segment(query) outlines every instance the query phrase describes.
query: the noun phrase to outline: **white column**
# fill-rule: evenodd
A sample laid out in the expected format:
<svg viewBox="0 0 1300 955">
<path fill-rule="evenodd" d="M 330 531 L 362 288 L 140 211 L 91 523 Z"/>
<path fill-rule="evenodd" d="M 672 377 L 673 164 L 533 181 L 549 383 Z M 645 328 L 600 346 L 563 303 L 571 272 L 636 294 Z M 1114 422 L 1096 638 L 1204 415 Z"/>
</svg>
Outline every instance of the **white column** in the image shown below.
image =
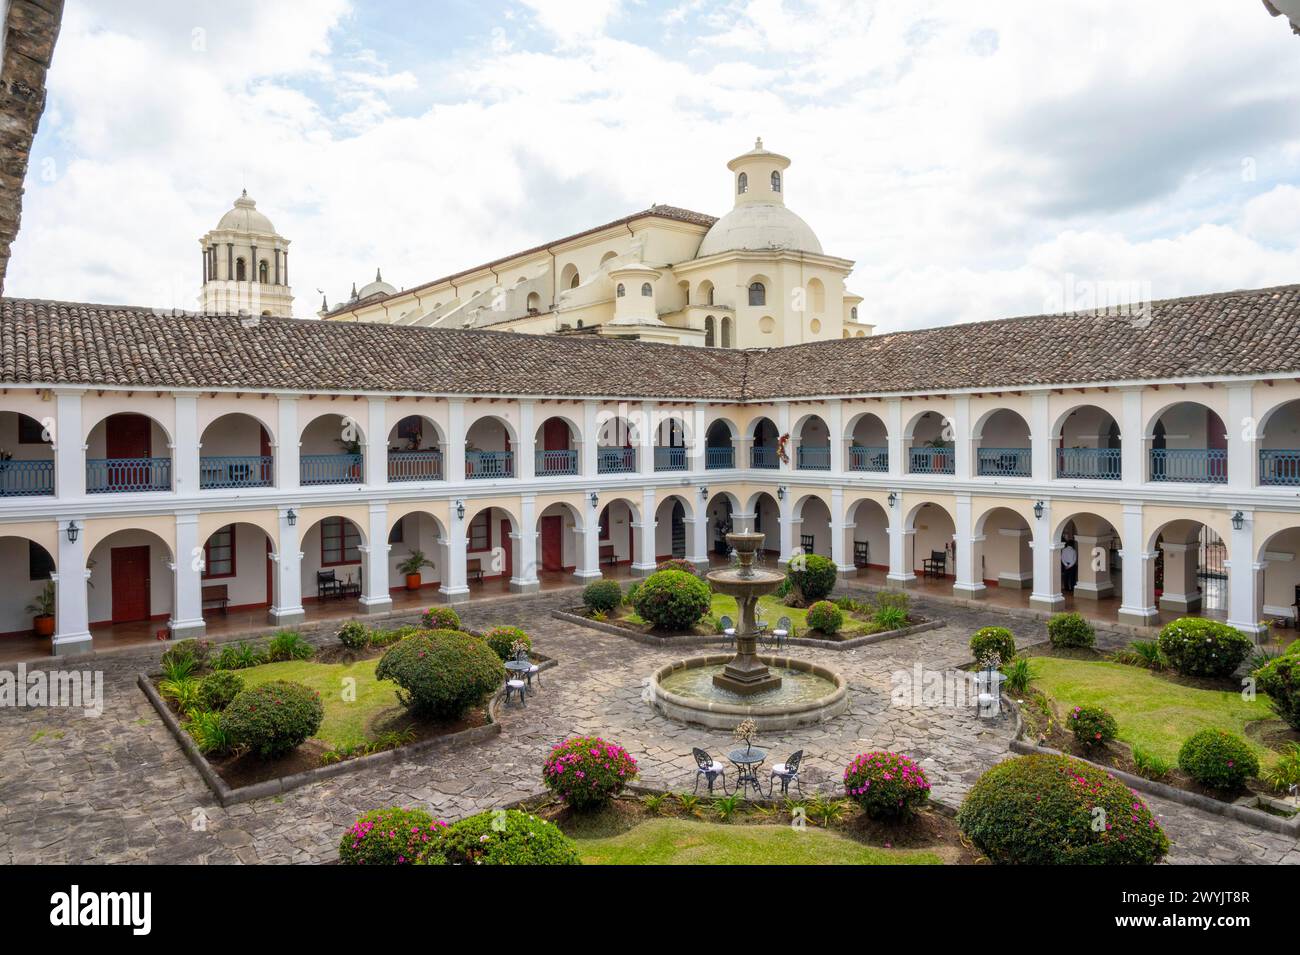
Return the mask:
<svg viewBox="0 0 1300 955">
<path fill-rule="evenodd" d="M 1163 553 L 1164 573 L 1162 593 L 1158 601 L 1159 608 L 1183 614 L 1200 612 L 1201 606 L 1201 596 L 1198 590 L 1197 566 L 1196 568 L 1198 545 L 1172 541 L 1163 541 L 1158 549 Z"/>
<path fill-rule="evenodd" d="M 1256 561 L 1253 528 L 1253 511 L 1242 510 L 1245 520 L 1241 529 L 1233 528 L 1228 541 L 1230 558 L 1223 561 L 1228 574 L 1228 605 L 1227 624 L 1253 636 L 1261 633 L 1260 621 L 1263 615 L 1262 574 L 1266 563 Z"/>
<path fill-rule="evenodd" d="M 1124 505 L 1122 537 L 1122 599 L 1118 614 L 1121 622 L 1140 625 L 1150 625 L 1159 615 L 1154 603 L 1154 563 L 1155 553 L 1144 551 L 1145 541 L 1142 522 L 1142 507 L 1138 504 Z"/>
<path fill-rule="evenodd" d="M 367 421 L 364 466 L 364 475 L 366 484 L 373 487 L 385 487 L 388 483 L 388 439 L 386 401 L 381 397 L 369 397 L 368 402 L 368 417 Z M 383 541 L 386 543 L 386 531 Z"/>
<path fill-rule="evenodd" d="M 708 516 L 704 509 L 705 505 L 701 503 L 696 509 L 694 517 L 684 520 L 688 527 L 687 542 L 688 548 L 686 558 L 692 562 L 700 572 L 708 570 L 709 561 L 707 533 L 708 525 Z"/>
<path fill-rule="evenodd" d="M 84 541 L 84 517 L 58 519 L 57 566 L 52 578 L 56 587 L 56 628 L 52 643 L 52 653 L 57 656 L 86 652 L 92 650 L 92 638 L 88 628 L 88 580 L 91 572 L 87 569 Z M 74 524 L 78 527 L 77 541 L 69 541 L 67 532 L 69 524 Z M 79 421 L 75 430 L 66 433 L 79 436 Z M 79 446 L 80 440 L 70 442 Z"/>
<path fill-rule="evenodd" d="M 518 593 L 536 592 L 541 587 L 537 573 L 537 542 L 538 538 L 535 499 L 535 495 L 522 495 L 520 499 L 520 529 L 511 535 L 515 548 L 514 556 L 512 561 L 513 573 L 509 583 L 511 592 Z"/>
<path fill-rule="evenodd" d="M 852 526 L 844 521 L 843 489 L 834 487 L 831 492 L 831 518 L 830 523 L 831 545 L 831 557 L 839 572 L 843 574 L 855 572 L 856 568 L 852 563 L 851 554 L 847 554 L 845 529 Z M 836 438 L 832 437 L 833 445 Z"/>
<path fill-rule="evenodd" d="M 198 538 L 198 512 L 180 512 L 175 517 L 175 560 L 170 564 L 173 574 L 173 607 L 170 625 L 173 638 L 195 637 L 202 636 L 205 631 L 205 624 L 202 614 L 202 574 L 205 556 L 202 542 Z"/>
<path fill-rule="evenodd" d="M 657 565 L 656 556 L 656 506 L 654 490 L 648 488 L 644 491 L 641 509 L 641 521 L 632 523 L 639 536 L 637 547 L 638 552 L 634 557 L 631 570 L 634 575 L 643 576 L 653 573 Z"/>
<path fill-rule="evenodd" d="M 1254 439 L 1257 428 L 1253 412 L 1253 384 L 1231 384 L 1227 388 L 1227 419 L 1224 423 L 1227 437 L 1227 477 L 1228 487 L 1243 490 L 1253 488 L 1257 483 L 1258 444 Z"/>
<path fill-rule="evenodd" d="M 574 527 L 581 533 L 580 551 L 573 576 L 580 581 L 602 577 L 599 562 L 599 520 L 600 504 L 592 507 L 588 500 L 583 507 L 583 522 L 581 528 Z"/>
<path fill-rule="evenodd" d="M 594 401 L 583 401 L 583 434 L 580 446 L 580 474 L 584 477 L 594 479 L 598 473 L 599 422 L 598 413 L 598 404 Z"/>
<path fill-rule="evenodd" d="M 778 556 L 778 566 L 783 567 L 788 565 L 790 557 L 794 555 L 795 523 L 793 511 L 794 503 L 792 494 L 787 491 L 778 501 L 780 550 Z"/>
<path fill-rule="evenodd" d="M 536 444 L 535 403 L 530 400 L 522 400 L 518 402 L 519 410 L 519 433 L 517 445 L 515 449 L 515 476 L 524 480 L 532 480 L 536 474 Z"/>
<path fill-rule="evenodd" d="M 706 470 L 706 409 L 703 405 L 695 404 L 688 419 L 689 431 L 686 437 L 687 469 L 695 474 L 702 476 Z"/>
<path fill-rule="evenodd" d="M 56 494 L 61 499 L 72 499 L 84 496 L 86 472 L 85 459 L 86 444 L 83 438 L 82 391 L 55 391 L 56 398 L 55 415 L 52 428 L 48 419 L 43 421 L 43 427 L 51 430 L 54 439 Z"/>
<path fill-rule="evenodd" d="M 974 534 L 974 526 L 972 502 L 970 495 L 957 495 L 955 499 L 956 506 L 955 551 L 955 573 L 956 579 L 953 589 L 954 595 L 972 598 L 986 597 L 986 588 L 984 584 L 978 558 L 984 538 Z"/>
<path fill-rule="evenodd" d="M 447 445 L 445 452 L 444 464 L 447 480 L 452 483 L 465 482 L 465 404 L 463 400 L 450 400 L 448 404 L 448 422 Z M 465 551 L 462 539 L 461 554 Z"/>
<path fill-rule="evenodd" d="M 1128 485 L 1139 485 L 1146 481 L 1147 467 L 1147 443 L 1143 428 L 1141 391 L 1136 388 L 1122 392 L 1121 416 L 1118 423 L 1121 433 L 1121 449 L 1122 483 Z M 1126 538 L 1123 543 L 1128 547 L 1128 542 Z"/>
<path fill-rule="evenodd" d="M 1047 481 L 1055 477 L 1055 454 L 1053 446 L 1050 415 L 1050 396 L 1046 393 L 1034 393 L 1030 399 L 1030 418 L 1029 422 L 1031 451 L 1031 475 L 1033 480 L 1040 482 Z"/>
<path fill-rule="evenodd" d="M 468 599 L 469 591 L 467 583 L 467 535 L 464 517 L 458 516 L 458 501 L 453 501 L 450 509 L 448 538 L 439 542 L 446 547 L 447 559 L 441 591 L 448 602 L 457 603 Z M 463 480 L 464 463 L 464 454 L 463 427 L 453 433 L 459 435 L 459 455 L 461 476 Z M 455 424 L 463 424 L 463 419 Z"/>
<path fill-rule="evenodd" d="M 969 395 L 958 395 L 955 400 L 951 424 L 954 442 L 954 476 L 959 481 L 969 479 L 977 473 L 975 462 L 976 455 L 975 448 L 976 439 L 973 434 L 973 422 L 971 418 Z"/>
<path fill-rule="evenodd" d="M 1040 610 L 1057 611 L 1064 607 L 1064 597 L 1061 590 L 1061 575 L 1060 552 L 1063 548 L 1062 542 L 1052 539 L 1053 513 L 1051 501 L 1044 500 L 1042 515 L 1035 520 L 1033 528 L 1033 538 L 1031 542 L 1033 567 L 1033 584 L 1030 597 L 1030 606 Z"/>
<path fill-rule="evenodd" d="M 842 474 L 846 469 L 846 460 L 842 402 L 838 399 L 829 399 L 824 404 L 825 418 L 829 434 L 830 454 L 830 469 L 833 474 Z M 839 518 L 833 518 L 833 524 Z"/>
<path fill-rule="evenodd" d="M 294 398 L 282 397 L 277 400 L 277 430 L 275 452 L 275 472 L 277 476 L 276 487 L 282 490 L 291 490 L 300 487 L 300 439 L 298 421 L 298 401 Z"/>
<path fill-rule="evenodd" d="M 1095 536 L 1086 535 L 1076 532 L 1074 539 L 1078 553 L 1078 577 L 1074 591 L 1076 600 L 1083 599 L 1096 600 L 1113 597 L 1114 587 L 1111 579 L 1109 561 L 1109 551 L 1104 545 L 1107 541 Z"/>
<path fill-rule="evenodd" d="M 776 402 L 775 409 L 778 442 L 780 437 L 790 433 L 791 425 L 791 410 L 789 402 Z M 796 442 L 792 439 L 787 444 L 787 450 L 790 461 L 789 465 L 783 465 L 778 461 L 778 469 L 787 468 L 794 469 L 797 465 L 797 457 Z M 789 549 L 783 549 L 781 559 L 789 558 L 790 553 Z"/>
<path fill-rule="evenodd" d="M 360 612 L 367 614 L 383 613 L 392 609 L 393 603 L 390 592 L 390 580 L 389 553 L 392 547 L 388 542 L 388 513 L 386 501 L 372 502 L 369 507 L 369 518 L 366 544 L 360 548 L 363 554 L 363 591 L 358 603 Z"/>
<path fill-rule="evenodd" d="M 278 518 L 278 533 L 272 558 L 274 565 L 274 595 L 268 618 L 272 624 L 282 626 L 298 623 L 303 620 L 305 613 L 302 603 L 301 563 L 304 554 L 300 551 L 299 532 L 296 524 L 291 525 L 288 518 L 291 507 L 280 507 Z M 289 432 L 294 448 L 293 456 L 296 460 L 297 437 L 296 432 Z"/>
<path fill-rule="evenodd" d="M 888 457 L 888 475 L 897 479 L 906 473 L 904 426 L 901 399 L 887 399 L 884 417 L 887 429 Z"/>
<path fill-rule="evenodd" d="M 904 519 L 902 498 L 899 494 L 893 507 L 888 509 L 889 563 L 888 581 L 901 586 L 907 586 L 915 582 L 914 566 L 909 557 L 912 547 L 911 539 L 915 533 L 914 529 L 904 528 Z"/>
<path fill-rule="evenodd" d="M 653 477 L 655 470 L 655 450 L 658 427 L 654 411 L 654 405 L 650 402 L 642 402 L 640 406 L 638 432 L 638 470 L 641 475 L 647 477 Z M 637 567 L 634 562 L 633 569 Z M 654 519 L 652 514 L 649 519 Z"/>
<path fill-rule="evenodd" d="M 200 437 L 197 411 L 198 393 L 182 392 L 174 395 L 175 423 L 172 450 L 173 488 L 176 494 L 189 495 L 197 494 L 200 489 Z"/>
<path fill-rule="evenodd" d="M 751 450 L 753 439 L 744 432 L 740 432 L 733 439 L 733 456 L 734 466 L 738 469 L 750 469 L 752 462 Z"/>
</svg>

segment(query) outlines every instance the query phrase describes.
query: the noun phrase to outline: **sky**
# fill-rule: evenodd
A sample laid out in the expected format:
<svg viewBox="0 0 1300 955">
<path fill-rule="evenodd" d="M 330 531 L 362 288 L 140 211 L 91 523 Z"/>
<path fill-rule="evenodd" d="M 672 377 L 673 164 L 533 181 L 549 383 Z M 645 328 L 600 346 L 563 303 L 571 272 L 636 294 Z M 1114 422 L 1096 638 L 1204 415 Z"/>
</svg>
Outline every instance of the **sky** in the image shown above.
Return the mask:
<svg viewBox="0 0 1300 955">
<path fill-rule="evenodd" d="M 21 226 L 5 288 L 9 296 L 195 309 L 201 277 L 200 240 L 245 188 L 291 244 L 295 313 L 304 318 L 375 276 L 408 287 L 665 202 L 721 216 L 733 203 L 726 160 L 752 147 L 755 137 L 791 158 L 785 199 L 816 231 L 827 253 L 856 261 L 847 287 L 864 297 L 861 317 L 888 331 L 1059 310 L 1111 297 L 1158 298 L 1300 281 L 1300 38 L 1256 3 L 1190 0 L 1174 5 L 1127 0 L 834 2 L 820 0 L 417 2 L 413 0 L 69 0 L 48 81 L 48 103 L 32 151 Z"/>
</svg>

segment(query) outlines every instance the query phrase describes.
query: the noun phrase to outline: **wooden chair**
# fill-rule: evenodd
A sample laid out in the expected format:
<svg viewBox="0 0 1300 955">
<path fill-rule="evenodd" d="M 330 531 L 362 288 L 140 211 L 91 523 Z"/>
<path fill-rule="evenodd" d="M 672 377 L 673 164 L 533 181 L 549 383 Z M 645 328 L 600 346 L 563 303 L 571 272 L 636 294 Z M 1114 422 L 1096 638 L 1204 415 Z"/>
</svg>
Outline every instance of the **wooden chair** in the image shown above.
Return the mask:
<svg viewBox="0 0 1300 955">
<path fill-rule="evenodd" d="M 340 595 L 340 583 L 333 569 L 326 571 L 320 570 L 316 572 L 317 584 L 317 595 L 321 599 Z"/>
<path fill-rule="evenodd" d="M 946 575 L 946 566 L 947 554 L 946 550 L 933 550 L 930 557 L 923 560 L 923 578 L 932 576 L 940 578 Z"/>
<path fill-rule="evenodd" d="M 227 584 L 203 586 L 201 590 L 201 604 L 203 611 L 210 608 L 219 609 L 223 616 L 227 614 L 229 600 Z"/>
<path fill-rule="evenodd" d="M 868 566 L 869 560 L 869 542 L 865 541 L 854 541 L 854 554 L 853 558 L 855 567 L 864 567 Z"/>
<path fill-rule="evenodd" d="M 804 554 L 811 554 L 815 553 L 814 535 L 801 534 L 800 538 L 801 542 L 801 549 Z"/>
</svg>

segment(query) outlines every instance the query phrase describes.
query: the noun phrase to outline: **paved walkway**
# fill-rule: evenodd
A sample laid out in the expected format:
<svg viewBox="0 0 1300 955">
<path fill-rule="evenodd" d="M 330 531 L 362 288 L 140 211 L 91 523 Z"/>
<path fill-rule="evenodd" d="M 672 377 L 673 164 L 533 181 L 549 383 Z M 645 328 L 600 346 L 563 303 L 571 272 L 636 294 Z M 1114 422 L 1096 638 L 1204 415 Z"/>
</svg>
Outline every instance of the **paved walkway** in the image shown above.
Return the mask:
<svg viewBox="0 0 1300 955">
<path fill-rule="evenodd" d="M 469 627 L 511 622 L 529 630 L 540 650 L 559 660 L 525 710 L 507 710 L 501 737 L 482 746 L 351 773 L 277 797 L 221 809 L 135 685 L 135 674 L 158 658 L 156 645 L 93 660 L 105 673 L 105 713 L 97 719 L 62 710 L 0 709 L 0 863 L 131 862 L 318 862 L 334 858 L 340 833 L 362 811 L 388 805 L 425 805 L 438 817 L 455 818 L 538 792 L 541 763 L 551 744 L 573 733 L 595 733 L 621 742 L 637 757 L 646 784 L 688 790 L 694 780 L 690 746 L 701 745 L 720 755 L 734 745 L 728 733 L 682 726 L 655 715 L 642 698 L 644 680 L 656 667 L 681 655 L 554 620 L 549 609 L 574 603 L 574 592 L 476 602 L 462 613 Z M 985 611 L 937 605 L 925 610 L 950 622 L 940 629 L 847 652 L 801 651 L 800 655 L 834 667 L 850 679 L 851 711 L 830 723 L 759 740 L 776 758 L 804 748 L 807 785 L 837 792 L 841 769 L 858 752 L 875 748 L 897 749 L 922 760 L 939 797 L 954 804 L 984 770 L 1007 755 L 1012 719 L 977 720 L 969 707 L 900 708 L 890 705 L 891 674 L 915 666 L 945 670 L 966 661 L 969 632 L 990 620 Z M 1300 862 L 1297 842 L 1186 808 L 1152 800 L 1174 844 L 1172 862 Z M 1041 622 L 1004 618 L 1024 643 L 1041 635 Z M 206 828 L 195 831 L 195 816 L 206 818 Z"/>
</svg>

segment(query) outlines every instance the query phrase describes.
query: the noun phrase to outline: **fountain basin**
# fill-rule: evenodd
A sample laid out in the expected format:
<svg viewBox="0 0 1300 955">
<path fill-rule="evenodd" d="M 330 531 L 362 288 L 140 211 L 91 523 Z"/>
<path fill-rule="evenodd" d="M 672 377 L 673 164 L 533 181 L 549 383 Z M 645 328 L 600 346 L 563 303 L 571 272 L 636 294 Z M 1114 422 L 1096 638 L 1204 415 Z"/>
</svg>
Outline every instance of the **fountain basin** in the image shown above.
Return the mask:
<svg viewBox="0 0 1300 955">
<path fill-rule="evenodd" d="M 712 676 L 733 660 L 732 655 L 723 653 L 688 658 L 660 667 L 650 679 L 651 703 L 656 712 L 674 720 L 717 729 L 731 729 L 746 718 L 754 720 L 760 731 L 783 730 L 820 723 L 844 713 L 848 709 L 847 682 L 842 675 L 825 667 L 802 660 L 783 656 L 758 656 L 758 660 L 780 673 L 783 680 L 779 688 L 748 698 L 713 687 Z"/>
</svg>

